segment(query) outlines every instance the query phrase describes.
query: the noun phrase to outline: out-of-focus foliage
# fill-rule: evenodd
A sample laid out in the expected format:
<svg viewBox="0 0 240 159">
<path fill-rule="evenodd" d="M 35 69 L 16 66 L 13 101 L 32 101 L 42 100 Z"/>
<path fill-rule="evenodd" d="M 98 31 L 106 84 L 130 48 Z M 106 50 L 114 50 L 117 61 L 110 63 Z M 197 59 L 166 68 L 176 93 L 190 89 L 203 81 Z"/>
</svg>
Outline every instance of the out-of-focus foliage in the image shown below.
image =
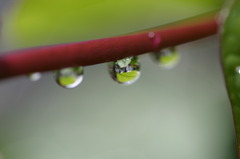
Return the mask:
<svg viewBox="0 0 240 159">
<path fill-rule="evenodd" d="M 239 46 L 240 38 L 240 6 L 240 1 L 236 1 L 233 6 L 225 23 L 223 32 L 222 45 L 222 58 L 224 71 L 225 75 L 226 83 L 228 87 L 228 91 L 231 102 L 234 115 L 236 130 L 238 140 L 239 142 L 240 136 L 240 84 L 240 44 Z M 240 148 L 238 144 L 238 148 L 240 151 Z"/>
<path fill-rule="evenodd" d="M 122 0 L 120 1 L 112 0 L 36 0 L 21 0 L 6 15 L 4 26 L 4 37 L 11 46 L 10 48 L 28 47 L 52 44 L 86 40 L 115 36 L 164 24 L 196 15 L 206 12 L 218 9 L 221 7 L 223 0 L 130 0 Z"/>
</svg>

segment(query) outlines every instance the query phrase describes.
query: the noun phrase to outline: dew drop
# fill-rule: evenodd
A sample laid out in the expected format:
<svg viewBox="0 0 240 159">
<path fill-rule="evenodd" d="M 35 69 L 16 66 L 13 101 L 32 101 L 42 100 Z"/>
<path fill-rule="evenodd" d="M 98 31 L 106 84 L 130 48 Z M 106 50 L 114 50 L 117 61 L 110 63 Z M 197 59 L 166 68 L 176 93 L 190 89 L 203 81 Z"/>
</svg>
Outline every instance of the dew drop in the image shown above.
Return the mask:
<svg viewBox="0 0 240 159">
<path fill-rule="evenodd" d="M 31 73 L 26 76 L 32 81 L 38 81 L 41 77 L 42 76 L 40 72 L 34 72 L 36 73 Z"/>
<path fill-rule="evenodd" d="M 138 60 L 138 57 L 130 57 L 126 58 L 112 62 L 111 61 L 108 65 L 110 74 L 114 81 L 118 82 L 119 84 L 128 85 L 129 85 L 135 82 L 140 76 L 140 64 Z"/>
<path fill-rule="evenodd" d="M 153 32 L 149 32 L 148 35 L 149 38 L 154 38 L 155 37 L 155 33 Z"/>
<path fill-rule="evenodd" d="M 155 52 L 153 53 L 152 54 L 154 58 L 154 59 L 161 67 L 168 68 L 172 68 L 178 63 L 180 58 L 180 54 L 176 51 L 175 47 L 171 47 L 169 48 L 163 49 Z"/>
<path fill-rule="evenodd" d="M 54 72 L 54 77 L 56 81 L 58 84 L 59 85 L 64 88 L 74 88 L 76 87 L 82 82 L 83 78 L 83 67 L 81 66 L 77 66 L 79 67 L 70 67 L 58 70 Z"/>
</svg>

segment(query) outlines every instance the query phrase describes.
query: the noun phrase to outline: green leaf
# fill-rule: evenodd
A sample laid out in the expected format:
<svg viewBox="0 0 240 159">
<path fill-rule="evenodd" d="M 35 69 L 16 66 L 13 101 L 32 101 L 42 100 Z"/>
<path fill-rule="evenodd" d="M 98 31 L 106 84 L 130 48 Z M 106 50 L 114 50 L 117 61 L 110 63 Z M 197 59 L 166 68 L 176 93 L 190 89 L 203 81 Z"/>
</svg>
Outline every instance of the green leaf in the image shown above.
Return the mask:
<svg viewBox="0 0 240 159">
<path fill-rule="evenodd" d="M 236 0 L 232 7 L 224 25 L 222 37 L 222 59 L 225 78 L 226 83 L 230 100 L 232 105 L 233 114 L 235 122 L 236 133 L 238 141 L 240 141 L 240 1 Z M 238 150 L 240 153 L 240 147 L 238 142 Z"/>
</svg>

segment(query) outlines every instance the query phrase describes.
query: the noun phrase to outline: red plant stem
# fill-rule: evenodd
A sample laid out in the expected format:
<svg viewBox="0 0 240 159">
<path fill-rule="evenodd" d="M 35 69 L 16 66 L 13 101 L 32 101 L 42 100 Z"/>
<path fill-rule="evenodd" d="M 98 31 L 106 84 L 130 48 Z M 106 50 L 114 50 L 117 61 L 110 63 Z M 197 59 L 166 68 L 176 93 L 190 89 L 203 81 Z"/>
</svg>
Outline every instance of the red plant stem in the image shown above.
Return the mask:
<svg viewBox="0 0 240 159">
<path fill-rule="evenodd" d="M 163 48 L 177 45 L 195 40 L 209 36 L 216 33 L 218 28 L 218 25 L 214 17 L 202 20 L 198 20 L 197 22 L 177 25 L 163 29 L 154 30 L 156 37 L 160 38 L 160 43 L 157 49 L 156 44 L 154 44 L 154 38 L 149 38 L 148 32 L 110 38 L 67 44 L 44 47 L 15 51 L 0 56 L 0 77 L 1 79 L 19 75 L 27 74 L 33 72 L 40 72 L 54 70 L 66 67 L 79 65 L 84 66 L 97 64 L 106 62 L 113 61 L 126 57 L 138 55 L 153 51 L 159 49 Z"/>
</svg>

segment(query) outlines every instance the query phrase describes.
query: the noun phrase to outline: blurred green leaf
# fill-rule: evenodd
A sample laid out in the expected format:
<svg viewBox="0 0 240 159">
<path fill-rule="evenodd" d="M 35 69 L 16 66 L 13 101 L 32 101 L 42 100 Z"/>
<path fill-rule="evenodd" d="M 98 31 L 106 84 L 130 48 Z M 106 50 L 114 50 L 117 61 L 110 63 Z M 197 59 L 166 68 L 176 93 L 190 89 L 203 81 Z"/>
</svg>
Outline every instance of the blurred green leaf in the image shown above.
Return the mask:
<svg viewBox="0 0 240 159">
<path fill-rule="evenodd" d="M 222 55 L 223 67 L 225 76 L 226 84 L 228 89 L 229 97 L 231 101 L 234 117 L 236 130 L 238 141 L 240 140 L 240 44 L 239 46 L 240 38 L 240 6 L 240 1 L 237 0 L 234 4 L 225 22 L 224 27 L 222 38 Z M 238 145 L 238 149 L 240 150 L 239 143 Z"/>
<path fill-rule="evenodd" d="M 23 0 L 6 14 L 3 31 L 5 36 L 4 39 L 14 48 L 28 47 L 45 45 L 78 41 L 83 41 L 119 35 L 160 25 L 218 9 L 221 7 L 223 0 L 143 0 L 124 0 L 120 1 L 106 0 L 49 0 Z"/>
</svg>

